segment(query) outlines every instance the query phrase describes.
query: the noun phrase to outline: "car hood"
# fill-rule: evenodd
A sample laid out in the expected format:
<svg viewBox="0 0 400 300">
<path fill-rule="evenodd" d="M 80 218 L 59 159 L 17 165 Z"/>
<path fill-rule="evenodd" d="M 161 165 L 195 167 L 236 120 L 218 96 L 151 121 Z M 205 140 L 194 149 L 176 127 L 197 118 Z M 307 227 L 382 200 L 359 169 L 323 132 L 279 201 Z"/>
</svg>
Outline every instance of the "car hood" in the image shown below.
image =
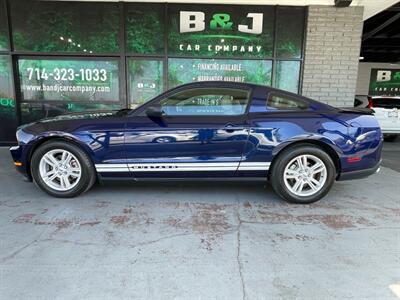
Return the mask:
<svg viewBox="0 0 400 300">
<path fill-rule="evenodd" d="M 114 116 L 120 111 L 93 111 L 91 112 L 87 112 L 68 114 L 61 115 L 53 117 L 51 117 L 39 120 L 33 123 L 44 123 L 61 121 L 74 120 L 95 119 L 105 118 L 107 117 Z"/>
<path fill-rule="evenodd" d="M 120 117 L 126 115 L 128 110 L 112 110 L 108 111 L 96 111 L 79 113 L 67 114 L 38 120 L 38 121 L 23 125 L 17 128 L 18 130 L 22 130 L 28 133 L 37 134 L 48 131 L 63 131 L 68 132 L 80 125 L 98 120 L 103 120 L 115 117 Z"/>
</svg>

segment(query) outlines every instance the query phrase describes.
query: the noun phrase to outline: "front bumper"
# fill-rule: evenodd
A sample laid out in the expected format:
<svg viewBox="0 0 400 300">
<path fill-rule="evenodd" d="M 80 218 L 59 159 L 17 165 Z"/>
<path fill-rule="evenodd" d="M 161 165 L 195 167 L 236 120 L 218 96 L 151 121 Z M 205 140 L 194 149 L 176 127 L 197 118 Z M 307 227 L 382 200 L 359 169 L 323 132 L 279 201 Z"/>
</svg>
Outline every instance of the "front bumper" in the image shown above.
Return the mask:
<svg viewBox="0 0 400 300">
<path fill-rule="evenodd" d="M 21 160 L 22 154 L 22 150 L 20 146 L 13 146 L 9 148 L 10 151 L 13 159 L 15 163 L 16 162 L 19 162 Z"/>
<path fill-rule="evenodd" d="M 33 181 L 29 173 L 28 175 L 27 168 L 27 164 L 26 160 L 23 159 L 23 151 L 21 146 L 13 146 L 9 148 L 14 162 L 14 165 L 17 171 L 24 176 L 24 179 L 28 181 Z"/>
<path fill-rule="evenodd" d="M 379 172 L 381 166 L 382 160 L 380 160 L 374 167 L 367 169 L 360 170 L 347 172 L 341 173 L 337 179 L 339 181 L 349 180 L 358 179 L 364 178 Z"/>
</svg>

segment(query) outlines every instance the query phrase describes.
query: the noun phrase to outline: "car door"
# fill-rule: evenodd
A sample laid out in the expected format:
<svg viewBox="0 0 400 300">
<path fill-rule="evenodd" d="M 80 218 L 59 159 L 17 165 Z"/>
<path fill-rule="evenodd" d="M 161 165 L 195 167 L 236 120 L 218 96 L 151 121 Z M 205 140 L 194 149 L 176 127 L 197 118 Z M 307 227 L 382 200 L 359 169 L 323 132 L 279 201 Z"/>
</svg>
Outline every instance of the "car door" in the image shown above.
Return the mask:
<svg viewBox="0 0 400 300">
<path fill-rule="evenodd" d="M 176 89 L 167 94 L 152 101 L 147 105 L 136 111 L 134 115 L 128 118 L 125 135 L 125 147 L 128 166 L 131 173 L 135 178 L 151 177 L 160 178 L 207 177 L 227 177 L 234 176 L 239 164 L 249 133 L 246 114 L 251 92 L 249 88 L 238 88 L 231 85 L 189 85 L 184 88 Z"/>
</svg>

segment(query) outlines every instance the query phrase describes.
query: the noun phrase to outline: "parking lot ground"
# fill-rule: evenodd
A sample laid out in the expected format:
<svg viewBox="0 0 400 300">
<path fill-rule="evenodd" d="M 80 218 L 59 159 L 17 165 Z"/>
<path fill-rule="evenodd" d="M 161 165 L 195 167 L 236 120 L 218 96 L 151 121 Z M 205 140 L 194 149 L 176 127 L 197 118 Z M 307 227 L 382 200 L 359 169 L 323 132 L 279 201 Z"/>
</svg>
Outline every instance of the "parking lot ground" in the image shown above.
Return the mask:
<svg viewBox="0 0 400 300">
<path fill-rule="evenodd" d="M 400 172 L 400 137 L 394 142 L 390 142 L 384 143 L 383 150 L 383 166 L 390 168 L 398 172 Z"/>
<path fill-rule="evenodd" d="M 1 148 L 0 153 L 0 299 L 230 299 L 325 299 L 399 299 L 400 277 L 400 173 L 384 167 L 379 174 L 357 181 L 337 182 L 328 196 L 317 203 L 309 205 L 290 205 L 279 199 L 268 185 L 257 183 L 141 183 L 129 182 L 98 185 L 80 197 L 72 199 L 57 199 L 46 195 L 31 183 L 22 181 L 14 170 L 7 149 Z"/>
</svg>

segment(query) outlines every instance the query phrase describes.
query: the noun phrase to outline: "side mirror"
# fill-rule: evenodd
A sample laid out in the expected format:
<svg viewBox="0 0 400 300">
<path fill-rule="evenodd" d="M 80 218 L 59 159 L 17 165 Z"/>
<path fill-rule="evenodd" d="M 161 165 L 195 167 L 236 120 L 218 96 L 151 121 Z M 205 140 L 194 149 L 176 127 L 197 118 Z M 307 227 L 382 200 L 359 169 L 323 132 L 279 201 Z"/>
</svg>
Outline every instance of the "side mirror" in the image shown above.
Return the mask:
<svg viewBox="0 0 400 300">
<path fill-rule="evenodd" d="M 162 107 L 160 106 L 153 106 L 148 108 L 147 108 L 145 112 L 148 117 L 151 118 L 162 118 L 163 114 Z"/>
</svg>

